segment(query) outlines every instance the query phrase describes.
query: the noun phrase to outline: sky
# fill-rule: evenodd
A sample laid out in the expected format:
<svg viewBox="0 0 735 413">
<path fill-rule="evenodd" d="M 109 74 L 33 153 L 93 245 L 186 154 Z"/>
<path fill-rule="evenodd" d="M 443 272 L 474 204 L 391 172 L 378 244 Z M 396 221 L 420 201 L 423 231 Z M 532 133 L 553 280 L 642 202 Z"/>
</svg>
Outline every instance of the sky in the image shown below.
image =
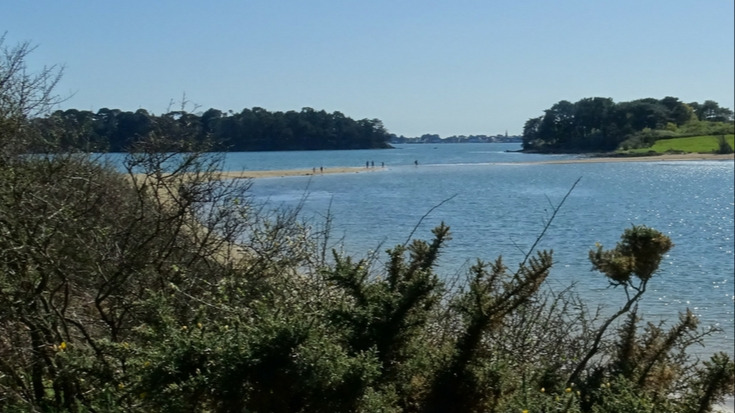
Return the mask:
<svg viewBox="0 0 735 413">
<path fill-rule="evenodd" d="M 734 2 L 730 0 L 448 0 L 323 0 L 299 1 L 263 0 L 201 1 L 171 0 L 83 1 L 33 0 L 0 3 L 0 33 L 6 32 L 4 47 L 27 41 L 37 47 L 28 59 L 29 72 L 57 63 L 65 68 L 56 92 L 67 98 L 58 109 L 98 110 L 104 108 L 132 111 L 143 108 L 156 115 L 179 109 L 185 100 L 187 112 L 215 109 L 238 112 L 245 108 L 260 107 L 270 111 L 300 111 L 303 107 L 341 113 L 354 119 L 380 119 L 389 132 L 410 137 L 425 135 L 521 135 L 524 123 L 563 99 L 572 102 L 589 97 L 607 97 L 619 102 L 642 98 L 674 96 L 687 103 L 713 100 L 725 107 L 735 109 Z"/>
</svg>

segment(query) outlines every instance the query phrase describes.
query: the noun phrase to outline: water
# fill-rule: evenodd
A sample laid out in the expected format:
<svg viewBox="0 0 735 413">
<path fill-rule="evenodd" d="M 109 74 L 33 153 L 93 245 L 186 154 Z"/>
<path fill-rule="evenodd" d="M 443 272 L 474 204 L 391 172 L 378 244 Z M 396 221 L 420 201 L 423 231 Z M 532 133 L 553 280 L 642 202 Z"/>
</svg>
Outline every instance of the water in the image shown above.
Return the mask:
<svg viewBox="0 0 735 413">
<path fill-rule="evenodd" d="M 295 205 L 307 194 L 303 215 L 318 220 L 330 209 L 334 219 L 336 237 L 344 236 L 345 251 L 364 258 L 371 249 L 380 251 L 405 241 L 416 226 L 415 237 L 430 239 L 430 230 L 444 220 L 452 229 L 453 237 L 440 260 L 439 274 L 449 277 L 462 273 L 476 258 L 491 260 L 502 254 L 507 265 L 514 267 L 524 256 L 551 217 L 553 211 L 578 178 L 582 178 L 556 216 L 537 248 L 554 249 L 555 264 L 548 283 L 560 288 L 574 282 L 591 305 L 601 303 L 611 310 L 624 299 L 622 290 L 609 288 L 604 276 L 592 271 L 586 254 L 598 241 L 608 248 L 614 247 L 624 229 L 634 224 L 656 228 L 671 237 L 675 245 L 662 263 L 658 274 L 650 282 L 640 310 L 647 321 L 677 320 L 677 313 L 688 308 L 701 318 L 701 326 L 718 326 L 725 331 L 708 339 L 706 349 L 693 349 L 705 356 L 721 350 L 733 355 L 733 283 L 735 276 L 734 251 L 733 161 L 715 161 L 551 164 L 532 164 L 540 160 L 575 158 L 571 155 L 536 155 L 506 152 L 520 148 L 518 144 L 445 144 L 437 145 L 401 145 L 395 150 L 247 153 L 227 153 L 226 170 L 309 169 L 313 167 L 364 166 L 366 161 L 375 161 L 376 173 L 321 175 L 314 176 L 255 179 L 252 191 L 257 200 L 268 201 L 274 207 Z"/>
<path fill-rule="evenodd" d="M 378 168 L 383 161 L 387 167 L 414 166 L 414 161 L 418 161 L 422 165 L 450 165 L 479 164 L 491 162 L 524 162 L 557 159 L 569 159 L 579 157 L 574 155 L 553 155 L 525 154 L 514 152 L 520 149 L 520 144 L 449 144 L 427 145 L 404 144 L 396 146 L 395 150 L 314 151 L 262 152 L 236 152 L 227 154 L 224 169 L 230 170 L 310 169 L 314 167 L 342 167 L 347 166 L 364 167 L 366 161 L 374 161 Z"/>
</svg>

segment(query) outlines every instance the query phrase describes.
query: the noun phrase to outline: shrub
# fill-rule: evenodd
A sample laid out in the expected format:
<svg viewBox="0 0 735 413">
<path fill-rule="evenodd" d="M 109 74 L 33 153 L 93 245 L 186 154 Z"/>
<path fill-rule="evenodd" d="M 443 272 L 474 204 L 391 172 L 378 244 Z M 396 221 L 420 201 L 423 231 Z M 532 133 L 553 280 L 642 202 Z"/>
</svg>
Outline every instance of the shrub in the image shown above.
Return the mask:
<svg viewBox="0 0 735 413">
<path fill-rule="evenodd" d="M 726 139 L 724 135 L 720 135 L 718 138 L 718 147 L 719 145 L 717 152 L 719 154 L 731 154 L 733 153 L 733 149 L 732 147 Z"/>
</svg>

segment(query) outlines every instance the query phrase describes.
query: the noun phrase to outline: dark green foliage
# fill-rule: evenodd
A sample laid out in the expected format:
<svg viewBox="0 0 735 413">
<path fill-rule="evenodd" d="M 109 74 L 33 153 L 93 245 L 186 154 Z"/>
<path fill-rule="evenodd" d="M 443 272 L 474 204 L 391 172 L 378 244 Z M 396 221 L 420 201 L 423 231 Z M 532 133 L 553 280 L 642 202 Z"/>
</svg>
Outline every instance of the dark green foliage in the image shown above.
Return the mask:
<svg viewBox="0 0 735 413">
<path fill-rule="evenodd" d="M 523 148 L 528 151 L 545 152 L 599 152 L 612 151 L 619 148 L 628 149 L 649 147 L 658 139 L 711 134 L 714 130 L 718 133 L 732 133 L 733 125 L 733 112 L 726 108 L 720 108 L 716 102 L 707 101 L 703 104 L 693 103 L 686 104 L 673 97 L 666 97 L 659 100 L 651 98 L 615 103 L 609 98 L 584 98 L 576 103 L 561 101 L 555 104 L 540 117 L 529 119 L 524 126 L 523 137 Z"/>
<path fill-rule="evenodd" d="M 132 112 L 103 108 L 96 113 L 72 109 L 55 111 L 51 115 L 34 119 L 31 125 L 37 129 L 47 145 L 33 147 L 35 151 L 43 150 L 50 144 L 54 149 L 105 152 L 128 152 L 136 142 L 153 134 L 166 137 L 170 141 L 186 136 L 201 144 L 207 142 L 216 142 L 210 150 L 223 151 L 313 150 L 332 149 L 360 149 L 387 148 L 390 136 L 379 119 L 352 120 L 339 112 L 330 114 L 305 107 L 300 111 L 270 112 L 260 108 L 244 109 L 239 113 L 228 114 L 212 108 L 199 115 L 180 110 L 156 116 L 143 109 Z"/>
<path fill-rule="evenodd" d="M 722 398 L 727 395 L 732 395 L 735 390 L 735 365 L 729 355 L 722 353 L 718 353 L 712 357 L 709 361 L 705 361 L 702 366 L 698 367 L 696 376 L 685 397 L 691 407 L 691 411 L 699 413 L 709 412 L 714 401 Z"/>
<path fill-rule="evenodd" d="M 432 384 L 424 411 L 431 412 L 441 412 L 453 410 L 470 412 L 483 411 L 496 405 L 502 395 L 502 380 L 505 372 L 502 363 L 498 364 L 493 355 L 484 353 L 483 337 L 501 328 L 506 317 L 533 297 L 547 276 L 552 263 L 551 254 L 543 252 L 529 261 L 528 266 L 522 265 L 516 273 L 510 274 L 500 258 L 492 265 L 480 262 L 473 266 L 467 292 L 458 296 L 455 305 L 456 310 L 461 319 L 461 325 L 454 343 L 452 353 L 446 364 L 440 368 Z"/>
<path fill-rule="evenodd" d="M 733 149 L 727 141 L 724 135 L 720 135 L 718 138 L 718 145 L 719 147 L 717 151 L 718 154 L 731 154 L 735 151 Z"/>
<path fill-rule="evenodd" d="M 721 108 L 717 102 L 710 100 L 706 100 L 701 104 L 696 102 L 688 104 L 700 121 L 727 122 L 731 122 L 733 119 L 733 111 L 727 108 L 722 107 Z"/>
<path fill-rule="evenodd" d="M 390 258 L 384 280 L 370 279 L 365 260 L 361 260 L 356 264 L 352 264 L 350 260 L 335 256 L 335 269 L 327 274 L 327 279 L 342 289 L 350 300 L 332 316 L 350 330 L 351 343 L 354 348 L 361 351 L 375 349 L 388 374 L 391 367 L 399 363 L 407 356 L 407 345 L 424 328 L 434 306 L 438 304 L 442 290 L 441 284 L 432 270 L 442 244 L 449 239 L 449 227 L 442 225 L 434 230 L 435 238 L 431 244 L 421 241 L 414 241 L 409 248 L 398 246 L 388 252 Z M 408 251 L 412 260 L 407 264 L 403 255 Z"/>
<path fill-rule="evenodd" d="M 663 256 L 673 245 L 670 238 L 653 229 L 642 226 L 633 226 L 632 228 L 626 229 L 621 237 L 620 241 L 613 250 L 604 251 L 600 245 L 596 251 L 590 251 L 589 256 L 594 268 L 607 276 L 613 285 L 630 284 L 632 275 L 643 281 L 647 281 L 657 269 Z"/>
</svg>

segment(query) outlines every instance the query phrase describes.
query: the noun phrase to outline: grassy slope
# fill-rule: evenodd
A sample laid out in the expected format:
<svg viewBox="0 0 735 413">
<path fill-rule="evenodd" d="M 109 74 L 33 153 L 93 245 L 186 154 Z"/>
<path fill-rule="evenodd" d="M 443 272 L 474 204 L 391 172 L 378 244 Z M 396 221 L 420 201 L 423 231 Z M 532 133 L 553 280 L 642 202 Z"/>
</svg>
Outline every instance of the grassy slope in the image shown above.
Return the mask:
<svg viewBox="0 0 735 413">
<path fill-rule="evenodd" d="M 719 147 L 718 136 L 709 135 L 689 137 L 657 140 L 653 146 L 648 148 L 635 149 L 621 152 L 628 154 L 643 154 L 651 152 L 661 153 L 672 152 L 701 153 L 714 153 Z M 735 147 L 735 134 L 725 135 L 727 141 L 731 147 Z"/>
</svg>

